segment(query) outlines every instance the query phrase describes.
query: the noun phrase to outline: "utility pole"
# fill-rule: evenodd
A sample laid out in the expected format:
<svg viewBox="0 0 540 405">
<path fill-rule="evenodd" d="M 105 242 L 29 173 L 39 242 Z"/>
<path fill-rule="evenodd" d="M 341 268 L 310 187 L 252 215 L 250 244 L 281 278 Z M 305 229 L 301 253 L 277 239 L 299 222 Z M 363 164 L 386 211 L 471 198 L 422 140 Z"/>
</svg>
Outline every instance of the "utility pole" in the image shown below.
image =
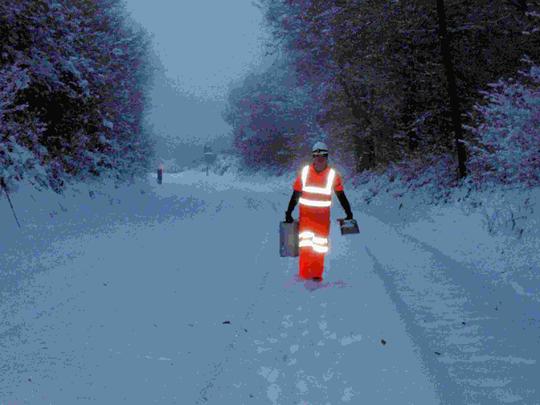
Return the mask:
<svg viewBox="0 0 540 405">
<path fill-rule="evenodd" d="M 162 184 L 163 172 L 163 166 L 161 163 L 157 171 L 157 180 L 158 184 Z"/>
<path fill-rule="evenodd" d="M 205 145 L 204 150 L 204 156 L 206 164 L 206 176 L 208 176 L 209 172 L 209 166 L 215 161 L 216 157 L 215 153 L 213 153 L 211 148 L 209 145 Z"/>
<path fill-rule="evenodd" d="M 455 78 L 453 66 L 450 52 L 449 39 L 446 27 L 446 20 L 444 4 L 444 0 L 437 0 L 437 7 L 439 27 L 439 35 L 442 57 L 447 79 L 448 90 L 455 141 L 455 147 L 457 152 L 458 162 L 458 178 L 461 179 L 467 176 L 466 165 L 467 155 L 465 147 L 463 143 L 462 128 L 459 106 L 459 100 L 457 94 Z"/>
<path fill-rule="evenodd" d="M 20 230 L 21 226 L 16 215 L 13 205 L 9 196 L 5 182 L 3 177 L 1 177 L 0 180 L 0 185 L 4 191 L 8 200 L 10 206 L 14 217 L 19 228 Z"/>
</svg>

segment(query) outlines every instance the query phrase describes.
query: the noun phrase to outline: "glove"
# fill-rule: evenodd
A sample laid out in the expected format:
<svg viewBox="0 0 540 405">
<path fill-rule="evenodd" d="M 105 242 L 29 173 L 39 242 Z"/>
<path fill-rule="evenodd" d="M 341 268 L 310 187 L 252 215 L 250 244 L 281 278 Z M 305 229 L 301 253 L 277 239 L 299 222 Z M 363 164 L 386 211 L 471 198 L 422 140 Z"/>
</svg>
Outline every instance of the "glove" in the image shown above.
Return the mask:
<svg viewBox="0 0 540 405">
<path fill-rule="evenodd" d="M 286 211 L 285 214 L 285 222 L 288 223 L 293 223 L 294 221 L 294 220 L 290 212 L 288 211 Z"/>
<path fill-rule="evenodd" d="M 353 215 L 351 211 L 350 213 L 348 213 L 345 219 L 345 220 L 349 220 L 353 219 Z"/>
</svg>

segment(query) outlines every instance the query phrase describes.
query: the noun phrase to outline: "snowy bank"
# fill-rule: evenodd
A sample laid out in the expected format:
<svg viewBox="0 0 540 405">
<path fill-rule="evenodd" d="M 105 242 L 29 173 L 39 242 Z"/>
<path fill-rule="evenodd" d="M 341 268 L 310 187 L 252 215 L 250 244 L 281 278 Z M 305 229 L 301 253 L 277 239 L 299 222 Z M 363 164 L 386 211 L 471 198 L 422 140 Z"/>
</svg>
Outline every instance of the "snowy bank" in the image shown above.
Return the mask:
<svg viewBox="0 0 540 405">
<path fill-rule="evenodd" d="M 475 192 L 464 187 L 450 190 L 440 199 L 428 187 L 411 192 L 405 192 L 381 176 L 350 191 L 352 206 L 360 226 L 372 230 L 384 228 L 385 232 L 366 235 L 366 250 L 416 341 L 424 348 L 431 348 L 431 353 L 424 351 L 424 360 L 439 383 L 444 381 L 443 398 L 450 403 L 540 403 L 540 397 L 535 388 L 539 370 L 538 345 L 540 341 L 540 315 L 538 309 L 540 298 L 540 236 L 538 231 L 540 190 L 497 188 Z"/>
</svg>

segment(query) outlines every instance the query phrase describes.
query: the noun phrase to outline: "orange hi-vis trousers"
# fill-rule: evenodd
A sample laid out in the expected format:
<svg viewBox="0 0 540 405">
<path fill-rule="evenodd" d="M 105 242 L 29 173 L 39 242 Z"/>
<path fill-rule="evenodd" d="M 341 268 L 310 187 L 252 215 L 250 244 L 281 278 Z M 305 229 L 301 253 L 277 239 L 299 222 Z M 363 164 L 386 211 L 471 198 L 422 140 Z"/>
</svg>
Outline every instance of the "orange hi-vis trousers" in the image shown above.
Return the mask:
<svg viewBox="0 0 540 405">
<path fill-rule="evenodd" d="M 330 227 L 330 207 L 312 207 L 304 205 L 300 205 L 299 222 L 299 276 L 303 279 L 309 279 L 314 277 L 318 277 L 322 278 L 324 270 L 324 261 L 325 255 L 328 250 L 328 239 Z"/>
</svg>

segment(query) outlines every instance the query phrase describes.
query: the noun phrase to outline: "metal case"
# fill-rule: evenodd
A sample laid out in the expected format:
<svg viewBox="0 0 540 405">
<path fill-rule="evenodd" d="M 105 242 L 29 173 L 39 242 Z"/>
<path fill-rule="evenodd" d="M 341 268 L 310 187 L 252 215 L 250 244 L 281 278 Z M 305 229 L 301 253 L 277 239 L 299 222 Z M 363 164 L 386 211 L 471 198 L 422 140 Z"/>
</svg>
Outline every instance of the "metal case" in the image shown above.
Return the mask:
<svg viewBox="0 0 540 405">
<path fill-rule="evenodd" d="M 347 220 L 342 218 L 337 220 L 340 226 L 341 233 L 342 235 L 351 234 L 356 234 L 360 233 L 358 225 L 355 219 L 353 219 Z"/>
<path fill-rule="evenodd" d="M 280 257 L 295 257 L 299 256 L 299 250 L 298 221 L 295 220 L 293 223 L 280 222 Z"/>
</svg>

